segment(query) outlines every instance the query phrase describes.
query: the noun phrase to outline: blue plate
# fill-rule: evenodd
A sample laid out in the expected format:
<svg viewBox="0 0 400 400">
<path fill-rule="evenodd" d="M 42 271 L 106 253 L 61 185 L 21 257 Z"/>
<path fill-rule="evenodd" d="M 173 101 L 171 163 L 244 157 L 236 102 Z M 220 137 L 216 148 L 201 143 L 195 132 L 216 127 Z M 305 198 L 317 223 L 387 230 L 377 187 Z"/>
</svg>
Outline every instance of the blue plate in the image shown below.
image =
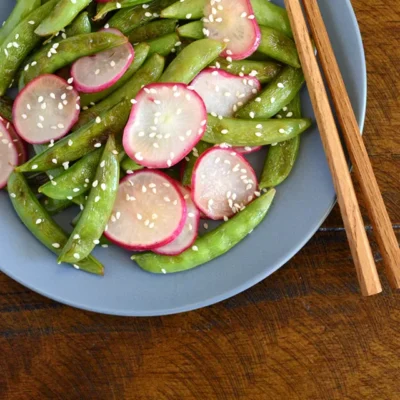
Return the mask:
<svg viewBox="0 0 400 400">
<path fill-rule="evenodd" d="M 106 277 L 98 277 L 77 271 L 67 266 L 57 266 L 55 257 L 37 241 L 19 221 L 5 192 L 0 192 L 0 238 L 1 270 L 9 276 L 32 290 L 60 302 L 76 307 L 102 313 L 130 316 L 155 316 L 188 311 L 213 304 L 242 292 L 264 279 L 281 267 L 301 249 L 313 235 L 328 215 L 335 201 L 335 193 L 317 127 L 314 125 L 303 137 L 298 161 L 290 178 L 278 189 L 275 201 L 266 220 L 245 240 L 224 256 L 194 270 L 173 275 L 157 276 L 142 271 L 131 261 L 129 253 L 118 248 L 96 249 L 95 254 L 106 266 Z M 336 53 L 359 124 L 363 127 L 366 105 L 366 69 L 362 41 L 350 0 L 318 0 Z M 2 0 L 0 6 L 0 20 L 6 19 L 16 0 Z M 308 94 L 305 89 L 302 94 L 303 111 L 305 116 L 314 117 Z M 66 228 L 77 210 L 71 210 L 58 219 Z M 252 161 L 260 167 L 262 163 L 262 155 L 252 155 Z M 276 1 L 282 6 L 283 1 Z"/>
</svg>

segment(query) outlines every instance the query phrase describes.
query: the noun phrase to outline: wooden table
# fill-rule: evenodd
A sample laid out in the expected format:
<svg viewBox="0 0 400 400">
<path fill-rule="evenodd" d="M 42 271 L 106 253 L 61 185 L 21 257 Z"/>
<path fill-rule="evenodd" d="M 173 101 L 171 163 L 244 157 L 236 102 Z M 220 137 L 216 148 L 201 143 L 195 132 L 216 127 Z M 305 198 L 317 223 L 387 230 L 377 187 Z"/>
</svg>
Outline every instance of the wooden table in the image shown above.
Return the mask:
<svg viewBox="0 0 400 400">
<path fill-rule="evenodd" d="M 0 399 L 124 400 L 207 399 L 327 400 L 342 399 L 384 400 L 400 398 L 400 295 L 392 292 L 383 277 L 384 294 L 371 298 L 361 298 L 338 208 L 310 242 L 293 260 L 271 277 L 244 293 L 215 306 L 181 315 L 159 318 L 124 318 L 99 315 L 70 308 L 33 293 L 0 273 Z M 396 0 L 353 0 L 366 48 L 369 82 L 368 109 L 365 132 L 366 143 L 397 233 L 400 238 L 400 2 Z M 381 260 L 374 244 L 376 259 Z"/>
</svg>

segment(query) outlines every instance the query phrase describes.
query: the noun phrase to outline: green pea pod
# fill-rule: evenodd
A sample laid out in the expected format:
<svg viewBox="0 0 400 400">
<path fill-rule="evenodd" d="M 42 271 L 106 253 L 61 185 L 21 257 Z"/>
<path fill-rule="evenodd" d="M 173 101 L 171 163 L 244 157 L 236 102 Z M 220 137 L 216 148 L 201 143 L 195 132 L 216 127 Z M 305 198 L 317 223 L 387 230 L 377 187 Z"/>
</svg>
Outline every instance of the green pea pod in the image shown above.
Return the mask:
<svg viewBox="0 0 400 400">
<path fill-rule="evenodd" d="M 0 45 L 2 45 L 5 40 L 12 31 L 24 18 L 41 5 L 41 0 L 21 0 L 16 3 L 11 13 L 0 29 Z"/>
<path fill-rule="evenodd" d="M 142 5 L 134 6 L 135 7 L 120 10 L 110 19 L 108 23 L 110 28 L 114 28 L 120 30 L 123 34 L 127 34 L 134 29 L 158 18 L 160 13 L 162 9 L 172 4 L 175 0 L 154 0 L 149 3 L 147 8 L 143 8 Z"/>
<path fill-rule="evenodd" d="M 90 190 L 90 183 L 94 180 L 98 164 L 103 152 L 101 148 L 84 156 L 73 165 L 62 173 L 61 175 L 42 185 L 38 191 L 48 197 L 61 200 L 74 198 L 82 195 L 86 193 Z M 117 142 L 116 147 L 117 157 L 120 161 L 125 155 L 121 145 Z"/>
<path fill-rule="evenodd" d="M 197 19 L 201 19 L 204 15 L 204 9 L 206 5 L 209 0 L 186 0 L 184 1 L 178 1 L 166 8 L 161 11 L 161 18 L 171 18 L 184 20 Z"/>
<path fill-rule="evenodd" d="M 64 231 L 54 222 L 48 212 L 44 209 L 30 189 L 24 176 L 15 172 L 10 177 L 8 183 L 10 198 L 15 210 L 23 223 L 40 242 L 53 252 L 58 255 L 67 242 L 68 238 Z M 93 257 L 89 256 L 79 262 L 73 263 L 76 268 L 95 274 L 104 275 L 104 268 L 102 264 Z"/>
<path fill-rule="evenodd" d="M 40 200 L 40 202 L 43 208 L 51 215 L 57 215 L 74 204 L 69 200 L 58 200 L 50 198 L 43 196 Z"/>
<path fill-rule="evenodd" d="M 13 101 L 7 97 L 0 97 L 0 117 L 1 117 L 9 121 L 12 121 L 12 109 Z"/>
<path fill-rule="evenodd" d="M 272 28 L 260 26 L 261 36 L 262 36 L 260 44 L 258 48 L 258 52 L 264 54 L 269 57 L 273 59 L 296 68 L 300 68 L 301 66 L 297 50 L 295 43 L 291 38 L 280 32 Z"/>
<path fill-rule="evenodd" d="M 117 134 L 122 132 L 128 119 L 131 107 L 131 102 L 124 100 L 94 120 L 67 136 L 55 143 L 53 147 L 49 148 L 41 154 L 37 155 L 21 166 L 17 167 L 18 172 L 29 172 L 33 170 L 37 172 L 44 171 L 54 168 L 55 162 L 59 165 L 77 160 L 101 146 L 108 138 L 109 134 Z"/>
<path fill-rule="evenodd" d="M 65 200 L 69 197 L 75 197 L 78 195 L 85 194 L 89 189 L 89 184 L 93 181 L 94 174 L 102 156 L 102 149 L 99 149 L 88 154 L 79 160 L 71 167 L 58 177 L 40 187 L 39 192 L 51 198 L 61 200 Z"/>
<path fill-rule="evenodd" d="M 20 90 L 29 82 L 38 76 L 44 74 L 51 74 L 64 67 L 69 65 L 81 57 L 89 56 L 108 49 L 119 46 L 127 42 L 127 38 L 107 31 L 101 31 L 93 33 L 85 34 L 71 37 L 54 44 L 49 43 L 34 54 L 29 61 L 35 61 L 35 65 L 29 64 L 24 70 L 20 76 L 19 85 Z"/>
<path fill-rule="evenodd" d="M 175 33 L 168 34 L 152 40 L 148 41 L 150 48 L 149 55 L 156 54 L 166 57 L 177 48 L 176 44 L 179 43 L 179 39 L 178 35 L 174 32 Z"/>
<path fill-rule="evenodd" d="M 251 147 L 258 146 L 263 146 L 288 140 L 299 135 L 311 126 L 311 119 L 304 118 L 302 119 L 280 119 L 258 120 L 244 120 L 228 118 L 221 119 L 209 115 L 206 133 L 202 138 L 204 142 L 215 144 L 227 143 L 233 146 L 238 146 L 242 147 L 247 146 Z"/>
<path fill-rule="evenodd" d="M 81 113 L 78 123 L 75 125 L 74 130 L 81 127 L 98 117 L 102 113 L 108 110 L 112 107 L 116 105 L 124 99 L 130 100 L 133 99 L 143 86 L 158 80 L 162 73 L 165 63 L 165 59 L 157 54 L 155 54 L 134 74 L 128 82 L 110 95 L 102 101 L 91 108 Z"/>
<path fill-rule="evenodd" d="M 202 21 L 196 21 L 180 26 L 177 30 L 177 31 L 180 37 L 188 38 L 197 40 L 202 39 L 205 37 L 203 31 L 204 26 Z"/>
<path fill-rule="evenodd" d="M 57 177 L 64 173 L 64 168 L 62 167 L 57 167 L 59 168 L 54 168 L 47 171 L 46 172 L 46 173 L 50 179 L 56 178 Z M 49 145 L 47 144 L 34 144 L 33 147 L 34 151 L 36 155 L 40 154 L 47 150 L 49 147 Z"/>
<path fill-rule="evenodd" d="M 275 115 L 286 105 L 292 101 L 303 85 L 304 81 L 304 76 L 301 69 L 294 68 L 287 66 L 281 72 L 259 95 L 258 98 L 248 103 L 237 112 L 236 117 L 246 119 L 244 118 L 268 119 Z"/>
<path fill-rule="evenodd" d="M 52 11 L 47 17 L 43 19 L 39 26 L 36 28 L 35 33 L 40 36 L 49 36 L 53 35 L 57 33 L 63 29 L 72 22 L 83 9 L 87 7 L 91 0 L 59 0 L 58 2 Z"/>
<path fill-rule="evenodd" d="M 122 161 L 121 163 L 121 167 L 123 171 L 128 172 L 140 170 L 144 168 L 144 167 L 138 164 L 133 160 L 127 156 L 125 156 Z"/>
<path fill-rule="evenodd" d="M 103 234 L 99 240 L 99 245 L 101 245 L 103 247 L 109 247 L 107 246 L 113 245 Z M 82 214 L 82 210 L 80 213 L 75 216 L 75 217 L 71 222 L 71 226 L 75 228 L 77 225 Z"/>
<path fill-rule="evenodd" d="M 131 77 L 135 74 L 145 61 L 149 53 L 150 47 L 147 43 L 140 43 L 134 47 L 135 55 L 134 60 L 128 69 L 122 77 L 111 87 L 100 92 L 87 94 L 81 94 L 80 103 L 82 107 L 93 105 L 106 98 L 129 81 Z"/>
<path fill-rule="evenodd" d="M 77 36 L 77 35 L 90 33 L 92 32 L 92 28 L 89 15 L 88 16 L 88 12 L 82 12 L 74 19 L 70 25 L 65 28 L 65 33 L 67 38 L 68 37 Z"/>
<path fill-rule="evenodd" d="M 268 1 L 262 0 L 251 0 L 252 7 L 257 21 L 260 25 L 266 26 L 277 30 L 289 37 L 293 37 L 290 23 L 287 12 L 284 8 L 278 6 Z"/>
<path fill-rule="evenodd" d="M 200 141 L 186 158 L 186 162 L 182 176 L 182 184 L 185 186 L 189 186 L 191 185 L 192 177 L 194 166 L 200 155 L 213 146 L 214 145 L 201 141 Z"/>
<path fill-rule="evenodd" d="M 276 144 L 275 146 L 271 146 L 268 152 L 259 185 L 261 189 L 273 187 L 277 186 L 283 182 L 290 174 L 297 159 L 300 145 L 300 135 L 290 140 Z M 300 95 L 298 94 L 288 106 L 284 107 L 285 111 L 283 111 L 276 116 L 280 118 L 301 118 L 301 108 Z"/>
<path fill-rule="evenodd" d="M 232 219 L 222 224 L 214 230 L 197 239 L 193 247 L 177 256 L 166 256 L 149 253 L 137 254 L 131 257 L 143 270 L 157 274 L 175 273 L 192 269 L 223 255 L 239 243 L 257 227 L 262 222 L 269 210 L 275 196 L 276 190 L 272 189 L 255 200 L 242 211 L 234 216 Z"/>
<path fill-rule="evenodd" d="M 97 4 L 97 12 L 93 19 L 96 21 L 102 19 L 110 12 L 119 9 L 127 8 L 143 4 L 148 2 L 148 0 L 121 0 L 117 1 L 111 1 L 104 3 Z"/>
<path fill-rule="evenodd" d="M 237 75 L 242 74 L 247 75 L 251 74 L 251 75 L 255 74 L 255 76 L 262 84 L 270 82 L 273 79 L 279 74 L 282 69 L 281 65 L 275 62 L 271 61 L 258 61 L 242 60 L 229 62 L 225 59 L 221 57 L 216 59 L 216 60 L 212 65 L 231 73 Z"/>
<path fill-rule="evenodd" d="M 226 44 L 210 39 L 201 39 L 190 44 L 182 50 L 166 69 L 160 79 L 161 82 L 179 82 L 189 84 L 198 74 L 202 70 L 217 58 L 220 53 L 224 50 Z"/>
<path fill-rule="evenodd" d="M 28 55 L 40 42 L 42 39 L 33 32 L 39 24 L 41 20 L 47 16 L 55 5 L 58 0 L 51 0 L 33 11 L 12 30 L 0 47 L 0 96 L 3 96 L 6 91 L 12 84 L 15 76 L 24 60 Z"/>
<path fill-rule="evenodd" d="M 169 19 L 171 20 L 157 20 L 136 28 L 130 32 L 128 38 L 131 43 L 143 42 L 154 39 L 167 34 L 175 32 L 178 20 Z"/>
<path fill-rule="evenodd" d="M 115 137 L 111 135 L 108 140 L 103 152 L 88 198 L 81 216 L 67 243 L 59 256 L 58 261 L 72 263 L 85 259 L 91 252 L 99 242 L 111 214 L 118 190 L 119 182 L 119 162 L 116 154 Z"/>
</svg>

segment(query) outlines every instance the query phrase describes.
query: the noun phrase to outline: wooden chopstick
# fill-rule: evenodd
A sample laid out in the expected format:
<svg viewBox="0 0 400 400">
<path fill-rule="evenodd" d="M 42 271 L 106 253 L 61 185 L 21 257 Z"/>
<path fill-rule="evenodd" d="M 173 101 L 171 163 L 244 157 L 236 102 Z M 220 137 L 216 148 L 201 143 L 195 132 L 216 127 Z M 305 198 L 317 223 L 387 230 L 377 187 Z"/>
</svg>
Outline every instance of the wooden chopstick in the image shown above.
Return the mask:
<svg viewBox="0 0 400 400">
<path fill-rule="evenodd" d="M 379 293 L 382 289 L 374 260 L 363 222 L 349 170 L 328 98 L 321 72 L 316 59 L 306 23 L 299 0 L 285 0 L 285 2 L 308 88 L 326 155 L 333 179 L 343 220 L 356 269 L 362 294 L 367 296 Z"/>
<path fill-rule="evenodd" d="M 304 7 L 312 34 L 318 50 L 321 63 L 330 91 L 351 160 L 354 166 L 356 175 L 366 202 L 367 209 L 373 226 L 374 231 L 385 266 L 386 273 L 391 286 L 396 289 L 400 289 L 400 248 L 386 208 L 363 141 L 360 132 L 354 112 L 336 59 L 332 47 L 319 7 L 317 0 L 303 0 Z"/>
</svg>

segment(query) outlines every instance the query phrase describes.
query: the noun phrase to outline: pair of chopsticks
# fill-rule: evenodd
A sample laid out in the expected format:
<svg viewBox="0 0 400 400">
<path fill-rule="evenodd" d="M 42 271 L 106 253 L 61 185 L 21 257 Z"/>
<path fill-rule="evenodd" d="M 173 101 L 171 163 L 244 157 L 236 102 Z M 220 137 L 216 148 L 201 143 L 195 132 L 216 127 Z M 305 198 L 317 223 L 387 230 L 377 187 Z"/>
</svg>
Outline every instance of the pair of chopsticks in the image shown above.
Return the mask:
<svg viewBox="0 0 400 400">
<path fill-rule="evenodd" d="M 343 220 L 355 265 L 362 294 L 367 296 L 382 292 L 382 288 L 362 218 L 349 170 L 328 98 L 321 72 L 318 65 L 301 5 L 299 0 L 285 0 L 286 6 L 317 121 L 324 148 L 333 179 Z M 317 0 L 303 0 L 304 9 L 332 98 L 350 157 L 365 200 L 374 231 L 385 266 L 385 270 L 391 286 L 396 289 L 400 289 L 400 249 L 365 147 L 329 38 L 318 4 Z"/>
</svg>

